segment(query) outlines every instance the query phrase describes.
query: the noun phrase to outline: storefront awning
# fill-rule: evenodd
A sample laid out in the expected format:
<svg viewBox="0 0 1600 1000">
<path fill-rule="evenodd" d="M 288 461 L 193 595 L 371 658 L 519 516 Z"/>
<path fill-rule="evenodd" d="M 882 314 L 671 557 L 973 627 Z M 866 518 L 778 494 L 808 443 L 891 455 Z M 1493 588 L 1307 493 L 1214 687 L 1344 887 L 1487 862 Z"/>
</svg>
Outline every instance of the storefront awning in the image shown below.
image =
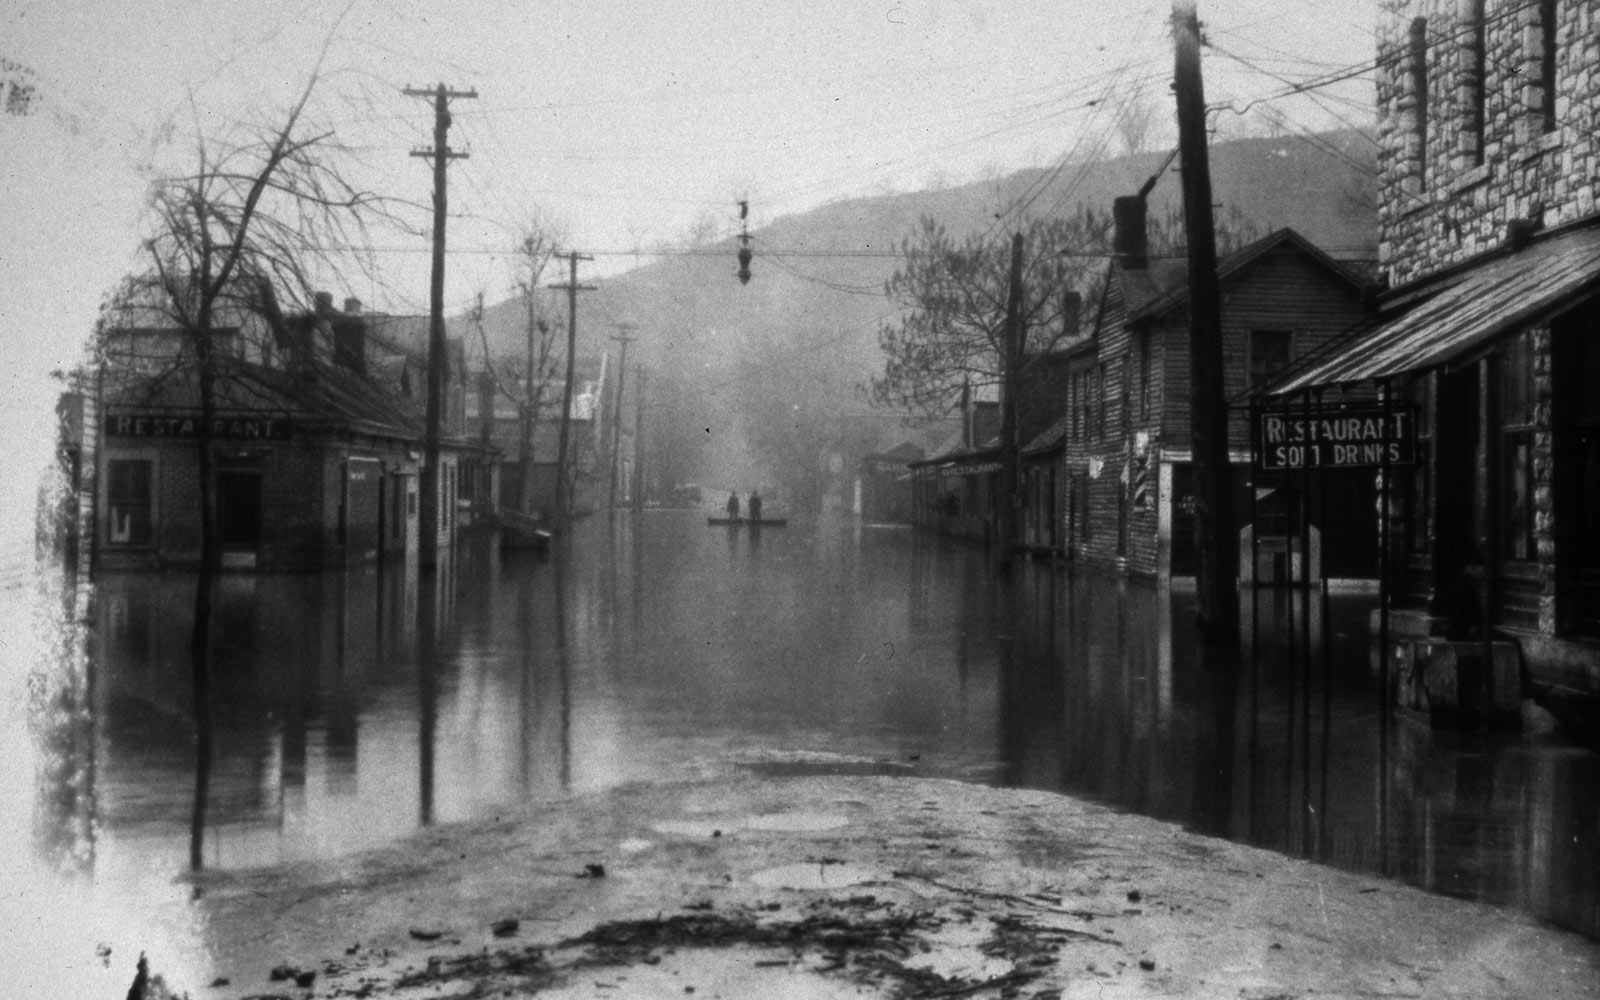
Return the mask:
<svg viewBox="0 0 1600 1000">
<path fill-rule="evenodd" d="M 1456 283 L 1408 313 L 1374 331 L 1338 355 L 1283 382 L 1270 393 L 1282 397 L 1314 386 L 1328 386 L 1385 378 L 1435 367 L 1470 353 L 1500 335 L 1528 326 L 1600 292 L 1600 229 L 1590 228 L 1530 245 L 1522 250 L 1487 262 L 1458 279 Z"/>
</svg>

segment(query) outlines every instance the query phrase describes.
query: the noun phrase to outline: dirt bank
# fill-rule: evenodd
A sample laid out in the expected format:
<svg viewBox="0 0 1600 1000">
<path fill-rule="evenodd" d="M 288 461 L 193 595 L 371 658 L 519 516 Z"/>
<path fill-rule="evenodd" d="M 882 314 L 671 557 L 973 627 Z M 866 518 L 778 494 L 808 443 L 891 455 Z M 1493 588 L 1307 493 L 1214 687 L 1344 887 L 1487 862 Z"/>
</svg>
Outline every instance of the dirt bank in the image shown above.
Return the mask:
<svg viewBox="0 0 1600 1000">
<path fill-rule="evenodd" d="M 350 859 L 200 879 L 216 985 L 181 984 L 199 997 L 448 996 L 819 998 L 854 996 L 998 997 L 1600 996 L 1600 945 L 1507 912 L 1271 855 L 1059 796 L 925 779 L 749 776 L 728 780 L 638 788 L 535 804 L 482 824 L 432 829 L 394 848 Z"/>
</svg>

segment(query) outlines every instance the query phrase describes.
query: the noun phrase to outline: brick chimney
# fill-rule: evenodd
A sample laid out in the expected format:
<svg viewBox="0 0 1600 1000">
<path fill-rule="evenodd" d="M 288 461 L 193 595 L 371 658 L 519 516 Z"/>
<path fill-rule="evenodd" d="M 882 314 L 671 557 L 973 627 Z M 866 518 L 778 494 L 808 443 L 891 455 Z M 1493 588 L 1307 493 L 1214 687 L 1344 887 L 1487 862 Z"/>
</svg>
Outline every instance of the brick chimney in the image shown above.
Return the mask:
<svg viewBox="0 0 1600 1000">
<path fill-rule="evenodd" d="M 1127 270 L 1145 270 L 1148 266 L 1148 240 L 1146 230 L 1146 204 L 1143 196 L 1117 196 L 1113 208 L 1114 224 L 1113 247 L 1115 257 Z"/>
<path fill-rule="evenodd" d="M 351 296 L 344 299 L 343 310 L 346 314 L 353 315 L 359 315 L 362 311 L 362 303 L 359 298 Z"/>
<path fill-rule="evenodd" d="M 1075 290 L 1068 290 L 1063 294 L 1062 313 L 1062 332 L 1064 338 L 1072 338 L 1077 336 L 1081 331 L 1082 293 Z"/>
</svg>

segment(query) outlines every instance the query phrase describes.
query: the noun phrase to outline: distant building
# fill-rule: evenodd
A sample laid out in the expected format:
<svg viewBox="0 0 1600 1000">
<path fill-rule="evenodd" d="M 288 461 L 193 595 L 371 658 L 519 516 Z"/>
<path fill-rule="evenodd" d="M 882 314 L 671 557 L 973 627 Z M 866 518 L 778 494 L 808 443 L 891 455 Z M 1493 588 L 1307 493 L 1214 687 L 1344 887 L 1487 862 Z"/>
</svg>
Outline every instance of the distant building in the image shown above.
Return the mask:
<svg viewBox="0 0 1600 1000">
<path fill-rule="evenodd" d="M 994 399 L 967 399 L 960 415 L 960 428 L 946 436 L 927 458 L 910 463 L 913 479 L 913 500 L 917 525 L 951 536 L 988 541 L 994 533 L 994 504 L 999 485 L 1000 468 L 998 438 L 1000 423 L 999 405 Z"/>
<path fill-rule="evenodd" d="M 495 448 L 501 457 L 494 505 L 545 512 L 554 508 L 564 376 L 547 380 L 537 388 L 539 401 L 532 442 L 533 463 L 532 496 L 525 506 L 521 496 L 522 382 L 500 373 L 513 371 L 515 366 L 508 362 L 484 367 L 468 376 L 475 390 L 466 397 L 464 418 L 467 433 Z M 609 483 L 597 481 L 606 469 L 601 457 L 609 447 L 610 418 L 614 404 L 610 383 L 612 368 L 609 355 L 587 357 L 580 355 L 576 361 L 568 446 L 578 475 L 577 504 L 580 509 L 601 503 L 597 489 L 603 490 Z M 631 441 L 631 433 L 625 425 L 623 432 Z"/>
<path fill-rule="evenodd" d="M 915 514 L 911 465 L 925 457 L 924 448 L 909 441 L 902 441 L 893 448 L 865 456 L 861 459 L 858 477 L 858 514 L 866 522 L 911 525 Z"/>
<path fill-rule="evenodd" d="M 1392 607 L 1401 665 L 1428 654 L 1428 638 L 1505 642 L 1535 682 L 1600 693 L 1600 299 L 1600 136 L 1593 119 L 1600 91 L 1595 38 L 1600 12 L 1598 0 L 1394 0 L 1383 5 L 1379 27 L 1377 92 L 1380 127 L 1380 266 L 1388 288 L 1378 299 L 1384 325 L 1337 355 L 1293 376 L 1280 389 L 1284 399 L 1300 400 L 1320 389 L 1373 386 L 1390 407 L 1415 415 L 1416 462 L 1394 472 L 1391 511 Z M 1492 673 L 1506 674 L 1513 701 L 1496 700 L 1495 712 L 1516 715 L 1517 663 L 1502 664 L 1497 651 Z"/>
</svg>

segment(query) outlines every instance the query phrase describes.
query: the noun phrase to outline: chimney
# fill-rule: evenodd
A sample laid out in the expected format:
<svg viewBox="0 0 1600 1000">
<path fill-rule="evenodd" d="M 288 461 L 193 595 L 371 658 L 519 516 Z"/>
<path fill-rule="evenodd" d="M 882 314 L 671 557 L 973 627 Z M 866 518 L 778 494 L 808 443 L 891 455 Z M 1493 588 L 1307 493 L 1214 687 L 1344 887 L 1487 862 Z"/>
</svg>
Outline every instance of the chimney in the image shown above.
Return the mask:
<svg viewBox="0 0 1600 1000">
<path fill-rule="evenodd" d="M 314 312 L 319 316 L 323 316 L 333 311 L 333 297 L 330 292 L 322 291 L 314 292 Z"/>
<path fill-rule="evenodd" d="M 1068 290 L 1063 294 L 1062 315 L 1062 327 L 1063 337 L 1069 339 L 1077 336 L 1081 330 L 1082 293 L 1074 290 Z"/>
<path fill-rule="evenodd" d="M 359 316 L 335 315 L 331 320 L 333 339 L 333 356 L 335 363 L 363 375 L 367 373 L 366 354 L 366 320 Z"/>
<path fill-rule="evenodd" d="M 1145 270 L 1148 265 L 1148 244 L 1146 230 L 1146 204 L 1143 196 L 1118 196 L 1114 201 L 1114 225 L 1113 248 L 1116 259 L 1128 270 Z"/>
<path fill-rule="evenodd" d="M 346 314 L 357 315 L 362 312 L 362 303 L 360 299 L 356 297 L 346 297 L 343 306 L 343 310 Z"/>
</svg>

